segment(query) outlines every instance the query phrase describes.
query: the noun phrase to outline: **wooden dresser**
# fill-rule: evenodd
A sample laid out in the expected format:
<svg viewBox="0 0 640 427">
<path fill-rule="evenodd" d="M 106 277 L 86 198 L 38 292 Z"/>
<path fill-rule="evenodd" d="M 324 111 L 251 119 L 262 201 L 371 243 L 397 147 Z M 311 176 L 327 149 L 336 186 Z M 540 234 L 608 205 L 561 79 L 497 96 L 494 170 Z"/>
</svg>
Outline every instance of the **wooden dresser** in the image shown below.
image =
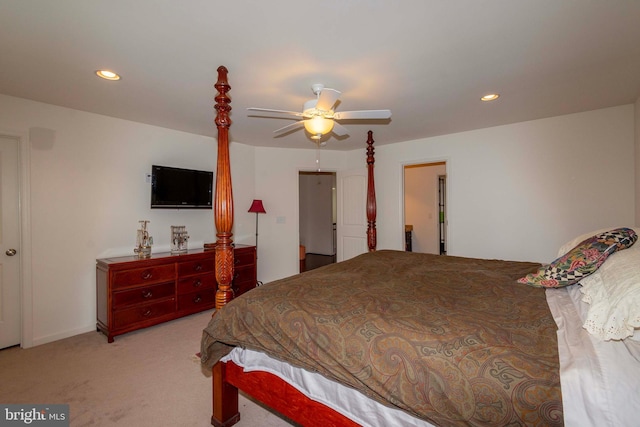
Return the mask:
<svg viewBox="0 0 640 427">
<path fill-rule="evenodd" d="M 97 302 L 97 329 L 107 335 L 109 342 L 113 342 L 115 336 L 171 320 L 205 310 L 214 309 L 216 288 L 215 275 L 215 251 L 196 249 L 184 254 L 158 253 L 148 258 L 140 258 L 136 255 L 101 259 L 97 259 L 96 270 Z M 235 271 L 232 286 L 236 296 L 254 288 L 257 282 L 256 269 L 256 246 L 236 245 L 234 249 Z"/>
</svg>

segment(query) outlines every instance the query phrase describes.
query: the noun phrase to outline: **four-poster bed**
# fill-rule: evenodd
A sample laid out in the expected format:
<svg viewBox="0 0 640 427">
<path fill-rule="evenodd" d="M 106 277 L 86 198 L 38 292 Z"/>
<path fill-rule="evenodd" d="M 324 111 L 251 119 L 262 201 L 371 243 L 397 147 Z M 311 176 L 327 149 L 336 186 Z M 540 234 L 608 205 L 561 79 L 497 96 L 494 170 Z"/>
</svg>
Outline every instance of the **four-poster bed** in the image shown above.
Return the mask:
<svg viewBox="0 0 640 427">
<path fill-rule="evenodd" d="M 581 401 L 560 391 L 561 369 L 559 360 L 567 357 L 558 337 L 568 332 L 557 324 L 576 324 L 576 314 L 561 311 L 575 302 L 575 295 L 569 297 L 565 289 L 546 290 L 515 284 L 517 279 L 538 269 L 537 263 L 484 260 L 384 250 L 376 251 L 376 205 L 373 174 L 374 156 L 372 132 L 368 133 L 367 148 L 368 183 L 366 215 L 368 223 L 367 240 L 369 252 L 346 261 L 272 282 L 234 299 L 230 286 L 233 275 L 232 227 L 233 209 L 228 143 L 230 102 L 226 68 L 219 67 L 216 102 L 218 135 L 218 156 L 215 209 L 216 237 L 216 277 L 219 285 L 216 297 L 216 312 L 204 332 L 201 348 L 202 362 L 213 370 L 213 426 L 230 426 L 239 421 L 238 389 L 303 426 L 410 425 L 562 425 L 565 419 L 577 419 Z"/>
<path fill-rule="evenodd" d="M 245 373 L 236 364 L 219 362 L 213 366 L 213 407 L 212 424 L 218 426 L 231 426 L 241 419 L 238 410 L 238 389 L 241 389 L 282 414 L 298 420 L 306 425 L 312 425 L 322 419 L 322 426 L 338 425 L 347 427 L 356 424 L 330 408 L 308 398 L 303 394 L 274 375 L 265 372 Z M 216 117 L 215 122 L 218 132 L 218 146 L 214 210 L 214 219 L 217 232 L 215 245 L 204 245 L 216 250 L 216 279 L 218 286 L 216 293 L 216 310 L 224 307 L 233 297 L 232 284 L 234 260 L 232 233 L 233 221 L 233 199 L 229 152 L 229 129 L 232 122 L 229 116 L 231 110 L 230 99 L 227 94 L 231 87 L 228 82 L 228 70 L 221 65 L 218 69 L 218 79 L 215 85 L 218 94 L 215 98 Z M 367 142 L 367 203 L 366 207 L 367 221 L 367 245 L 369 251 L 374 251 L 377 243 L 376 230 L 376 198 L 375 198 L 373 133 L 369 130 Z M 274 394 L 267 384 L 278 384 L 282 394 Z"/>
</svg>

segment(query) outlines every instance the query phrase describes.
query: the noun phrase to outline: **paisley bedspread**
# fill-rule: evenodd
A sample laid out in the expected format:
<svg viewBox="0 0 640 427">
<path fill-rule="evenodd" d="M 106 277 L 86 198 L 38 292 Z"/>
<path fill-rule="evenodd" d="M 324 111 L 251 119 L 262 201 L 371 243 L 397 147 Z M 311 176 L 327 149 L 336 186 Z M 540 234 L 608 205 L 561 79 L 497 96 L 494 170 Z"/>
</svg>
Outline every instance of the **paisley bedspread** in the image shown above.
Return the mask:
<svg viewBox="0 0 640 427">
<path fill-rule="evenodd" d="M 323 375 L 352 387 L 375 400 L 399 408 L 439 426 L 562 425 L 563 421 L 556 332 L 557 328 L 546 302 L 544 290 L 518 284 L 516 279 L 536 270 L 539 264 L 496 260 L 486 260 L 382 250 L 260 286 L 232 301 L 214 315 L 203 333 L 201 349 L 203 363 L 209 367 L 235 346 L 261 351 L 273 357 Z"/>
</svg>

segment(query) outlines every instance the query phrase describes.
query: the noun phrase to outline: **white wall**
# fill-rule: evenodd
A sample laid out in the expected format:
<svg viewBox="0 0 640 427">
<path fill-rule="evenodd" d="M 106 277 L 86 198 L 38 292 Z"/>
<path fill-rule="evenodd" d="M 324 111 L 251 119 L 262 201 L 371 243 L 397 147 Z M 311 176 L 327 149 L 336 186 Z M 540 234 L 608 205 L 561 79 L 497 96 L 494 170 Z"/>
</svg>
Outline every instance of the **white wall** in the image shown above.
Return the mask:
<svg viewBox="0 0 640 427">
<path fill-rule="evenodd" d="M 449 255 L 547 262 L 553 260 L 560 245 L 575 235 L 600 228 L 621 225 L 634 225 L 634 111 L 633 104 L 599 110 L 377 147 L 375 168 L 377 195 L 378 248 L 403 249 L 402 197 L 400 193 L 403 164 L 447 160 Z M 349 167 L 357 167 L 361 159 L 350 158 Z"/>
<path fill-rule="evenodd" d="M 95 260 L 102 257 L 133 254 L 138 220 L 150 219 L 149 230 L 154 239 L 153 252 L 169 251 L 170 225 L 185 225 L 191 237 L 189 247 L 194 248 L 215 240 L 213 210 L 150 209 L 150 186 L 144 178 L 154 164 L 215 171 L 216 147 L 215 139 L 0 95 L 0 128 L 5 132 L 31 136 L 33 141 L 25 141 L 30 162 L 30 184 L 31 276 L 26 284 L 30 289 L 33 318 L 26 322 L 25 345 L 36 345 L 95 329 L 96 316 L 95 277 Z M 249 204 L 253 196 L 253 147 L 231 144 L 232 176 L 237 203 Z M 235 233 L 242 239 L 251 239 L 253 224 L 250 217 L 241 213 L 236 215 Z"/>
<path fill-rule="evenodd" d="M 298 200 L 299 188 L 298 171 L 316 171 L 316 149 L 288 149 L 255 147 L 255 194 L 264 200 L 266 213 L 260 216 L 260 232 L 258 254 L 258 280 L 266 282 L 299 273 L 299 209 Z M 320 154 L 320 165 L 322 170 L 327 172 L 345 170 L 349 153 L 323 149 Z M 301 146 L 311 143 L 302 137 L 300 142 Z"/>
</svg>

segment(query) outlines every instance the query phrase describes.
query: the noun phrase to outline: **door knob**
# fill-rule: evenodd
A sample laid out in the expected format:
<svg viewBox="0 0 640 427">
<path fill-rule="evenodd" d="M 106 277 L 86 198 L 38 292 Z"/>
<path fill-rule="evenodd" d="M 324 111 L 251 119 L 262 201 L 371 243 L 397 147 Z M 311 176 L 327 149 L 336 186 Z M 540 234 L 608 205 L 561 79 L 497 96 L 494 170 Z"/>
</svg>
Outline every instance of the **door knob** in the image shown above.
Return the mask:
<svg viewBox="0 0 640 427">
<path fill-rule="evenodd" d="M 9 249 L 4 253 L 8 256 L 12 256 L 16 255 L 17 251 L 14 249 Z"/>
</svg>

